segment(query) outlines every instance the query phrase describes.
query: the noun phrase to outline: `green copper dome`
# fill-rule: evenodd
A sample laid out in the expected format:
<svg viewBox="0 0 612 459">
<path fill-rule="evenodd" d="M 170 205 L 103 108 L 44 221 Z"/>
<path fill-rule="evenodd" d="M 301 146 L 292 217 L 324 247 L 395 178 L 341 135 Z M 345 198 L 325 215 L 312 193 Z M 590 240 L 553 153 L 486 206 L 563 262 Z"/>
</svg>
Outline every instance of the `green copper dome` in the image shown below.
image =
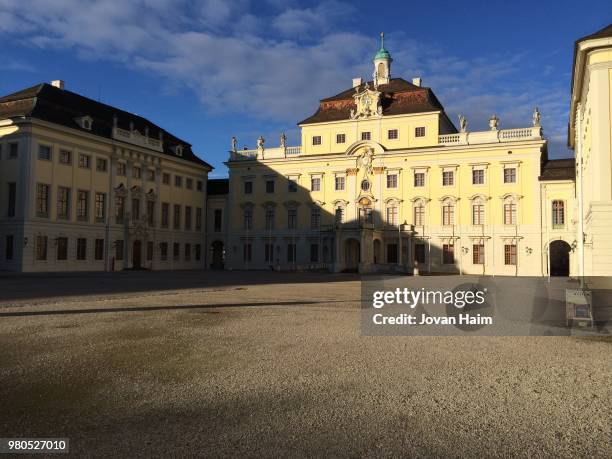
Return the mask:
<svg viewBox="0 0 612 459">
<path fill-rule="evenodd" d="M 374 60 L 381 59 L 387 59 L 391 61 L 393 60 L 388 50 L 385 49 L 384 44 L 384 33 L 381 33 L 381 46 L 379 50 L 376 54 L 374 58 Z"/>
</svg>

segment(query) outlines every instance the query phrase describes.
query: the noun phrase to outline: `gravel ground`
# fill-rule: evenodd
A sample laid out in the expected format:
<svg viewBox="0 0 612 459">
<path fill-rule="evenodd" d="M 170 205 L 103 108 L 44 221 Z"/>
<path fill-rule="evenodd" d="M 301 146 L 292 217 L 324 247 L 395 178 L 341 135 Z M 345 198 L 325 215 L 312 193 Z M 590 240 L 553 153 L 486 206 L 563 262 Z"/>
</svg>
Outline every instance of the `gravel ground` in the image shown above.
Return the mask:
<svg viewBox="0 0 612 459">
<path fill-rule="evenodd" d="M 101 457 L 180 456 L 294 456 L 541 457 L 611 457 L 611 341 L 602 338 L 538 337 L 361 337 L 358 277 L 341 275 L 217 272 L 129 273 L 98 275 L 0 276 L 0 437 L 69 437 L 72 455 Z"/>
</svg>

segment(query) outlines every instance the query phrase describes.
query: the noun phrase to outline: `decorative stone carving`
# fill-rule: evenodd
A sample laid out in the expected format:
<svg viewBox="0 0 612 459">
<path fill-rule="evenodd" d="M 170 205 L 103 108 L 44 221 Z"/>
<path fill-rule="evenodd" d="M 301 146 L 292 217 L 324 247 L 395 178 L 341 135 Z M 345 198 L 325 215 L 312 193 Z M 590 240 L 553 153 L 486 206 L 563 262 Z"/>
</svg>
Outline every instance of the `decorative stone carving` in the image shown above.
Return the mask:
<svg viewBox="0 0 612 459">
<path fill-rule="evenodd" d="M 363 91 L 359 92 L 359 87 L 356 88 L 356 92 L 353 96 L 355 102 L 356 108 L 351 110 L 350 119 L 366 119 L 368 118 L 382 115 L 381 94 L 379 91 L 370 89 L 369 85 L 366 81 Z"/>
<path fill-rule="evenodd" d="M 467 121 L 464 115 L 462 114 L 459 115 L 460 132 L 465 133 L 467 129 Z"/>
<path fill-rule="evenodd" d="M 499 120 L 499 118 L 494 114 L 489 120 L 489 125 L 490 129 L 494 131 L 498 130 Z"/>
<path fill-rule="evenodd" d="M 532 117 L 533 126 L 535 127 L 539 127 L 540 125 L 540 113 L 538 107 L 535 107 Z"/>
<path fill-rule="evenodd" d="M 237 140 L 235 136 L 232 136 L 231 141 L 231 150 L 232 152 L 236 152 L 237 150 Z"/>
<path fill-rule="evenodd" d="M 385 170 L 385 167 L 374 167 L 373 169 L 373 173 L 376 174 L 383 174 Z"/>
<path fill-rule="evenodd" d="M 347 176 L 356 176 L 359 170 L 358 168 L 349 168 L 345 170 L 347 171 L 346 172 Z"/>
<path fill-rule="evenodd" d="M 284 132 L 280 134 L 280 146 L 281 148 L 285 148 L 286 146 L 286 136 Z"/>
<path fill-rule="evenodd" d="M 265 139 L 260 135 L 257 140 L 257 149 L 259 150 L 263 150 L 264 148 Z"/>
</svg>

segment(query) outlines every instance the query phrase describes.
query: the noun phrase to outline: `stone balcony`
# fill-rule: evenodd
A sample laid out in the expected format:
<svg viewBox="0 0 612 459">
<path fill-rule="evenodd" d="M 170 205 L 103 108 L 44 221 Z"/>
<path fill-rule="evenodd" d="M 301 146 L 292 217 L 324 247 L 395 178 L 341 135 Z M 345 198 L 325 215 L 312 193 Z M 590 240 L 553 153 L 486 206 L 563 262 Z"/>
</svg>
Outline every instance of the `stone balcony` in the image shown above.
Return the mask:
<svg viewBox="0 0 612 459">
<path fill-rule="evenodd" d="M 161 140 L 144 135 L 135 130 L 132 131 L 114 127 L 112 133 L 113 138 L 128 143 L 161 152 L 163 151 L 163 144 Z"/>
<path fill-rule="evenodd" d="M 269 159 L 277 159 L 298 156 L 301 154 L 301 146 L 289 146 L 287 147 L 277 147 L 269 148 L 249 149 L 230 151 L 230 161 L 258 160 Z"/>
<path fill-rule="evenodd" d="M 538 126 L 525 128 L 507 129 L 459 133 L 439 135 L 439 144 L 446 146 L 483 144 L 512 142 L 534 140 L 543 140 L 542 128 Z"/>
</svg>

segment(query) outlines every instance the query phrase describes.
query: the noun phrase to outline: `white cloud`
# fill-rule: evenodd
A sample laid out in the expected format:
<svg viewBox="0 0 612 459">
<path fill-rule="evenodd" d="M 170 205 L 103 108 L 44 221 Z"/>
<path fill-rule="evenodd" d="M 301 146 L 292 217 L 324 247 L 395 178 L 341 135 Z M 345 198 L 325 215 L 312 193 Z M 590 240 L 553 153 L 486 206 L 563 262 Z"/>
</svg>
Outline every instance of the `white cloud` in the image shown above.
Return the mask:
<svg viewBox="0 0 612 459">
<path fill-rule="evenodd" d="M 318 99 L 332 95 L 348 87 L 353 76 L 371 76 L 371 58 L 377 47 L 377 37 L 367 36 L 360 32 L 344 32 L 342 26 L 351 22 L 357 13 L 352 4 L 326 0 L 310 8 L 300 8 L 296 3 L 271 0 L 264 2 L 213 0 L 97 0 L 54 0 L 51 6 L 46 0 L 0 0 L 0 36 L 9 35 L 37 47 L 68 49 L 87 59 L 113 60 L 133 69 L 158 74 L 170 88 L 189 88 L 209 112 L 242 114 L 276 123 L 285 122 L 290 127 L 316 110 Z M 533 106 L 539 105 L 546 133 L 560 146 L 567 118 L 567 88 L 550 83 L 550 66 L 538 68 L 528 54 L 482 56 L 467 58 L 414 40 L 399 31 L 387 31 L 387 46 L 395 57 L 393 75 L 402 77 L 423 76 L 425 85 L 433 88 L 454 121 L 459 112 L 466 114 L 472 129 L 486 128 L 488 117 L 496 112 L 505 128 L 530 124 Z"/>
</svg>

